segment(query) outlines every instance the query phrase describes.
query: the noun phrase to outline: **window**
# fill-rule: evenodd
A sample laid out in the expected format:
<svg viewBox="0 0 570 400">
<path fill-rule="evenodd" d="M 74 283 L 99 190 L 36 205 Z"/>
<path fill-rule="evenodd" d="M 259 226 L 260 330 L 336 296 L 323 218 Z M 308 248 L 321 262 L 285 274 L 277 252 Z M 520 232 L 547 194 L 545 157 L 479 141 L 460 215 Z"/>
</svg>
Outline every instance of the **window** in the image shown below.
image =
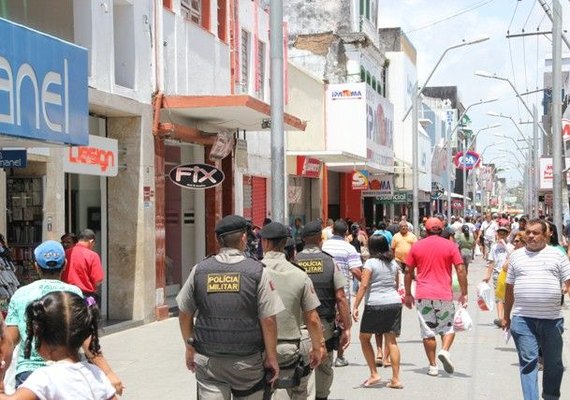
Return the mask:
<svg viewBox="0 0 570 400">
<path fill-rule="evenodd" d="M 365 70 L 361 65 L 360 70 L 360 76 L 361 82 L 365 82 L 366 80 L 366 75 Z"/>
<path fill-rule="evenodd" d="M 198 24 L 201 24 L 201 11 L 202 7 L 201 0 L 181 0 L 181 10 L 186 19 L 190 20 Z"/>
<path fill-rule="evenodd" d="M 258 41 L 257 67 L 256 76 L 256 94 L 259 99 L 263 100 L 264 96 L 265 67 L 266 65 L 265 61 L 266 53 L 266 46 L 262 41 Z"/>
<path fill-rule="evenodd" d="M 227 42 L 227 0 L 218 0 L 217 5 L 218 6 L 217 13 L 217 28 L 218 38 L 223 41 Z"/>
<path fill-rule="evenodd" d="M 240 66 L 241 74 L 241 84 L 243 93 L 248 93 L 249 79 L 249 38 L 250 36 L 248 32 L 242 29 L 241 36 L 241 47 L 240 56 L 241 62 Z"/>
</svg>

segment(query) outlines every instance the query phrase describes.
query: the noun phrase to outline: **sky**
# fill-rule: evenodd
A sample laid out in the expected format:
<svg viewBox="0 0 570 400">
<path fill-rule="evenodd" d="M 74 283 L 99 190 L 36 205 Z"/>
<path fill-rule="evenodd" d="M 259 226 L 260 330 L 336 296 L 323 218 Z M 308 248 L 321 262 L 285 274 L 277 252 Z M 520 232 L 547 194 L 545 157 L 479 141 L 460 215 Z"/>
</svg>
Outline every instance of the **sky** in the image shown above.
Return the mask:
<svg viewBox="0 0 570 400">
<path fill-rule="evenodd" d="M 449 51 L 430 80 L 428 86 L 457 86 L 462 104 L 466 107 L 483 99 L 498 98 L 496 102 L 474 106 L 468 111 L 473 131 L 499 123 L 502 127 L 481 131 L 478 137 L 476 150 L 483 153 L 484 162 L 499 162 L 512 169 L 499 175 L 506 177 L 508 186 L 512 187 L 522 180 L 522 171 L 513 164 L 526 162 L 526 153 L 522 154 L 517 150 L 513 141 L 521 138 L 513 122 L 509 119 L 490 116 L 486 112 L 495 112 L 510 116 L 516 121 L 531 121 L 531 116 L 517 99 L 513 90 L 507 82 L 475 76 L 474 71 L 481 70 L 507 78 L 514 84 L 520 94 L 543 88 L 543 73 L 551 67 L 545 67 L 545 60 L 552 52 L 551 35 L 537 35 L 507 39 L 506 35 L 551 31 L 552 24 L 537 0 L 379 0 L 378 26 L 383 27 L 401 27 L 416 49 L 419 84 L 423 84 L 447 47 L 487 35 L 491 40 Z M 542 114 L 542 93 L 524 96 L 525 101 L 532 110 L 533 103 L 538 107 L 539 119 Z M 563 31 L 570 23 L 570 1 L 559 0 L 564 12 Z M 532 124 L 519 124 L 525 136 L 532 137 Z M 493 134 L 510 136 L 513 140 L 500 138 Z M 526 147 L 525 141 L 515 143 L 521 148 Z M 569 50 L 562 44 L 563 54 Z M 500 150 L 517 153 L 513 155 Z"/>
</svg>

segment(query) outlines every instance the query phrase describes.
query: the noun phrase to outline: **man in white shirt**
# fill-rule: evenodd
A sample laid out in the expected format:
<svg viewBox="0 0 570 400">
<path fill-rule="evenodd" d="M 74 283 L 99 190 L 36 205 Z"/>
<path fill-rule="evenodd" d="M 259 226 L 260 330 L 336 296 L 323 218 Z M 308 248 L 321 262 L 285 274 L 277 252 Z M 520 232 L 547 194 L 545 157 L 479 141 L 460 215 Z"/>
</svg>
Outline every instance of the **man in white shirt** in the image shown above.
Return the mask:
<svg viewBox="0 0 570 400">
<path fill-rule="evenodd" d="M 542 399 L 561 399 L 560 388 L 564 371 L 562 359 L 564 320 L 561 310 L 560 293 L 560 283 L 563 282 L 567 290 L 570 290 L 570 263 L 568 257 L 557 249 L 547 245 L 549 238 L 546 222 L 537 218 L 528 222 L 526 230 L 526 247 L 514 251 L 509 258 L 505 297 L 504 323 L 505 329 L 510 330 L 518 352 L 522 390 L 524 399 L 539 399 L 538 374 L 539 347 L 542 351 L 544 363 L 542 383 Z"/>
</svg>

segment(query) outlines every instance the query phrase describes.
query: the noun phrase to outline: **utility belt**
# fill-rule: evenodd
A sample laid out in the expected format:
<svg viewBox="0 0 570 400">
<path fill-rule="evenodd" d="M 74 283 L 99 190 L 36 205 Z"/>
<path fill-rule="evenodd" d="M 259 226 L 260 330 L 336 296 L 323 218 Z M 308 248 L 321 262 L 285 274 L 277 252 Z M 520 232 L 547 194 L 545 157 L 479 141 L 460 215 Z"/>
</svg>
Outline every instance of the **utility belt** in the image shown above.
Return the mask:
<svg viewBox="0 0 570 400">
<path fill-rule="evenodd" d="M 308 376 L 312 370 L 305 360 L 303 356 L 300 354 L 294 361 L 289 364 L 285 365 L 280 365 L 280 371 L 289 371 L 294 370 L 292 375 L 288 378 L 278 378 L 274 383 L 273 387 L 277 389 L 282 389 L 293 388 L 299 386 L 302 378 Z M 300 339 L 296 339 L 292 340 L 279 340 L 277 344 L 295 344 L 299 350 L 300 348 Z"/>
</svg>

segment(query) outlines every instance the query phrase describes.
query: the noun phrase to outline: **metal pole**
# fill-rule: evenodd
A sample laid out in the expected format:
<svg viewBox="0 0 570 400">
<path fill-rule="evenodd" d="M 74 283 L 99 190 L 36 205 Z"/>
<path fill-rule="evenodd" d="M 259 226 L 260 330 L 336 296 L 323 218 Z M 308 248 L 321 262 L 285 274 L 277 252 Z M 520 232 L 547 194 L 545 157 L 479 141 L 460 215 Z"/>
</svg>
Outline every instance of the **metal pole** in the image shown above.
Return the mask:
<svg viewBox="0 0 570 400">
<path fill-rule="evenodd" d="M 272 169 L 271 173 L 272 215 L 273 220 L 287 224 L 284 211 L 285 197 L 284 133 L 284 127 L 283 116 L 284 112 L 283 95 L 283 12 L 283 5 L 282 0 L 270 0 L 270 26 L 271 76 L 271 147 Z"/>
<path fill-rule="evenodd" d="M 467 184 L 466 179 L 467 175 L 466 164 L 467 140 L 467 137 L 465 131 L 464 133 L 463 152 L 461 165 L 463 169 L 463 179 L 462 183 L 463 193 L 463 213 L 465 217 L 465 215 L 467 208 L 467 202 L 466 195 L 467 191 L 466 188 Z"/>
<path fill-rule="evenodd" d="M 412 224 L 414 229 L 414 233 L 419 236 L 419 183 L 419 166 L 418 153 L 419 141 L 418 118 L 418 109 L 420 98 L 419 96 L 413 96 L 412 113 L 412 136 L 412 170 L 413 168 L 412 185 L 413 189 L 412 200 L 413 203 L 412 208 Z M 417 81 L 416 86 L 417 88 Z"/>
<path fill-rule="evenodd" d="M 538 208 L 539 204 L 538 199 L 540 180 L 539 161 L 538 136 L 539 134 L 538 123 L 538 113 L 536 105 L 533 105 L 533 143 L 532 147 L 533 151 L 533 166 L 534 170 L 533 189 L 533 199 L 532 203 L 533 211 L 532 217 L 538 217 Z"/>
<path fill-rule="evenodd" d="M 447 139 L 448 143 L 447 148 L 447 162 L 449 163 L 447 167 L 448 178 L 447 193 L 447 217 L 448 223 L 451 219 L 451 171 L 454 171 L 451 164 L 452 155 L 451 144 L 451 134 Z"/>
<path fill-rule="evenodd" d="M 552 62 L 552 145 L 553 167 L 553 222 L 557 226 L 559 235 L 562 231 L 562 152 L 561 101 L 562 86 L 561 71 L 561 54 L 562 12 L 560 4 L 558 0 L 553 0 L 552 5 L 553 9 Z"/>
</svg>

